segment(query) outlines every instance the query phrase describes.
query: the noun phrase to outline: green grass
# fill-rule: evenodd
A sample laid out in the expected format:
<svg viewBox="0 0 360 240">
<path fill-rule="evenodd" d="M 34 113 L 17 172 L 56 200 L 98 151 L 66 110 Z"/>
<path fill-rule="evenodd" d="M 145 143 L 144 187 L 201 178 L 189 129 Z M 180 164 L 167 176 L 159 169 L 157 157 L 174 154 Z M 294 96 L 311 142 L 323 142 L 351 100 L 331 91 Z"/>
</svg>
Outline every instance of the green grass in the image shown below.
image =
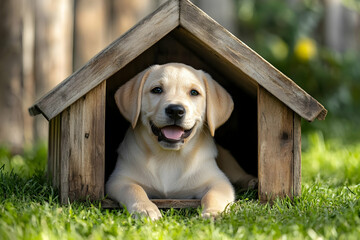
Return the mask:
<svg viewBox="0 0 360 240">
<path fill-rule="evenodd" d="M 309 134 L 306 140 L 308 146 L 302 154 L 303 161 L 302 166 L 302 173 L 305 182 L 312 182 L 318 178 L 326 181 L 330 181 L 334 184 L 348 184 L 352 185 L 360 183 L 360 142 L 344 146 L 339 140 L 335 139 L 324 141 L 323 135 L 320 133 L 312 133 L 314 134 Z"/>
<path fill-rule="evenodd" d="M 163 211 L 163 219 L 152 223 L 147 218 L 136 220 L 123 210 L 102 210 L 99 203 L 75 203 L 65 206 L 59 204 L 57 193 L 47 183 L 42 173 L 34 170 L 38 167 L 43 168 L 42 163 L 27 170 L 24 165 L 19 164 L 15 166 L 14 171 L 9 171 L 9 167 L 2 167 L 0 171 L 0 239 L 158 239 L 360 239 L 360 233 L 360 143 L 345 145 L 335 141 L 324 141 L 321 134 L 316 133 L 308 136 L 304 141 L 306 146 L 303 152 L 303 174 L 302 195 L 293 201 L 288 199 L 278 200 L 271 206 L 258 203 L 253 192 L 242 194 L 237 202 L 229 208 L 229 212 L 214 220 L 208 220 L 198 217 L 201 209 L 167 210 Z M 32 158 L 23 157 L 24 163 L 39 164 L 32 160 L 37 155 L 35 150 Z M 12 157 L 7 154 L 7 158 L 0 156 L 1 162 L 11 161 Z M 22 172 L 26 172 L 25 177 L 20 177 Z M 40 154 L 42 159 L 47 156 Z"/>
<path fill-rule="evenodd" d="M 10 172 L 14 170 L 18 174 L 24 177 L 29 177 L 33 175 L 38 172 L 44 172 L 47 162 L 47 143 L 42 142 L 33 147 L 26 147 L 23 154 L 21 155 L 16 154 L 16 155 L 11 154 L 10 150 L 5 146 L 0 146 L 0 165 L 3 169 L 2 170 L 6 172 Z"/>
</svg>

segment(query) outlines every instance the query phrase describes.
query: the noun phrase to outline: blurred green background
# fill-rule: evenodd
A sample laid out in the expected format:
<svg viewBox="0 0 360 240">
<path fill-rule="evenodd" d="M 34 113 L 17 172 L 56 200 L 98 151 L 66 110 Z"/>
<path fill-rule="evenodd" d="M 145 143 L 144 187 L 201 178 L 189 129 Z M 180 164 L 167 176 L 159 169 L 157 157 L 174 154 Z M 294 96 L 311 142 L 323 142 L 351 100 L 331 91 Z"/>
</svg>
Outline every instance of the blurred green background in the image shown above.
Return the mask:
<svg viewBox="0 0 360 240">
<path fill-rule="evenodd" d="M 302 174 L 305 182 L 314 181 L 318 178 L 324 181 L 330 181 L 336 184 L 360 184 L 360 176 L 356 173 L 360 172 L 360 65 L 359 36 L 360 24 L 351 29 L 345 19 L 359 19 L 360 7 L 360 2 L 355 0 L 343 1 L 322 1 L 318 0 L 290 1 L 275 0 L 263 1 L 237 0 L 239 34 L 240 38 L 263 57 L 294 81 L 327 108 L 328 114 L 325 121 L 316 121 L 312 123 L 302 122 L 302 152 L 303 157 Z"/>
</svg>

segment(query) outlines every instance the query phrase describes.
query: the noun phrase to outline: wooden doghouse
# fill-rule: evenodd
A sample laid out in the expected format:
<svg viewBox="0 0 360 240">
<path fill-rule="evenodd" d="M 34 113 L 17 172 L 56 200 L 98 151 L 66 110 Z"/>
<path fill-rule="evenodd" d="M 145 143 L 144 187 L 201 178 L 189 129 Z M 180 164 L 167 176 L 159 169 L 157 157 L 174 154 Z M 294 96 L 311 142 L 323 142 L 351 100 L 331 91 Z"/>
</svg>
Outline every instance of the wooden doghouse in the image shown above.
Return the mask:
<svg viewBox="0 0 360 240">
<path fill-rule="evenodd" d="M 59 188 L 62 203 L 67 203 L 68 199 L 73 200 L 84 199 L 98 200 L 104 198 L 104 185 L 116 162 L 116 150 L 124 135 L 126 130 L 130 125 L 121 115 L 114 102 L 114 94 L 118 87 L 142 70 L 154 64 L 161 64 L 171 62 L 181 62 L 203 70 L 212 75 L 234 98 L 235 110 L 227 123 L 218 129 L 215 135 L 217 142 L 229 149 L 245 170 L 259 177 L 259 197 L 263 202 L 278 197 L 299 195 L 301 190 L 301 117 L 310 122 L 316 119 L 324 119 L 327 112 L 324 107 L 287 77 L 280 72 L 189 1 L 185 0 L 170 0 L 98 54 L 79 70 L 70 76 L 34 104 L 29 110 L 32 115 L 42 114 L 49 122 L 49 139 L 48 172 L 54 186 Z"/>
</svg>

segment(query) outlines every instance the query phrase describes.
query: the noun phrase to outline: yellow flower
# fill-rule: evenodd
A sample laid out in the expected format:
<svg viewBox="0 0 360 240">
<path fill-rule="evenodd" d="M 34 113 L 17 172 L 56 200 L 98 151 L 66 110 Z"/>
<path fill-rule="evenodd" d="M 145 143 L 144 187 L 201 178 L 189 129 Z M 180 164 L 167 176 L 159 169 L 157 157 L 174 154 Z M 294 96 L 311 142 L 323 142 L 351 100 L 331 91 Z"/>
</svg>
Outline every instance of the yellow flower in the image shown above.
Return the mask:
<svg viewBox="0 0 360 240">
<path fill-rule="evenodd" d="M 295 56 L 299 59 L 303 61 L 308 61 L 314 58 L 317 54 L 317 49 L 315 41 L 309 38 L 302 38 L 296 43 L 295 50 Z"/>
</svg>

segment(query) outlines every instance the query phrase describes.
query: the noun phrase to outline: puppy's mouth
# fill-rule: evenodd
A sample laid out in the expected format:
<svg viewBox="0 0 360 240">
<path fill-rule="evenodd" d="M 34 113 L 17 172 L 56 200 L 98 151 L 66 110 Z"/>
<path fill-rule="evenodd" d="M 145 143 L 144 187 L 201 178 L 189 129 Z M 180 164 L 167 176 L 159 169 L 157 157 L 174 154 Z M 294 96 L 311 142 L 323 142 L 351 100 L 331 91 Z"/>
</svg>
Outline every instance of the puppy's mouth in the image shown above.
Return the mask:
<svg viewBox="0 0 360 240">
<path fill-rule="evenodd" d="M 184 143 L 184 139 L 185 139 L 190 136 L 194 127 L 190 129 L 186 130 L 183 128 L 177 125 L 171 125 L 165 126 L 160 128 L 156 126 L 150 121 L 150 124 L 153 134 L 158 137 L 158 141 L 164 141 L 170 143 L 180 143 L 178 142 Z"/>
</svg>

